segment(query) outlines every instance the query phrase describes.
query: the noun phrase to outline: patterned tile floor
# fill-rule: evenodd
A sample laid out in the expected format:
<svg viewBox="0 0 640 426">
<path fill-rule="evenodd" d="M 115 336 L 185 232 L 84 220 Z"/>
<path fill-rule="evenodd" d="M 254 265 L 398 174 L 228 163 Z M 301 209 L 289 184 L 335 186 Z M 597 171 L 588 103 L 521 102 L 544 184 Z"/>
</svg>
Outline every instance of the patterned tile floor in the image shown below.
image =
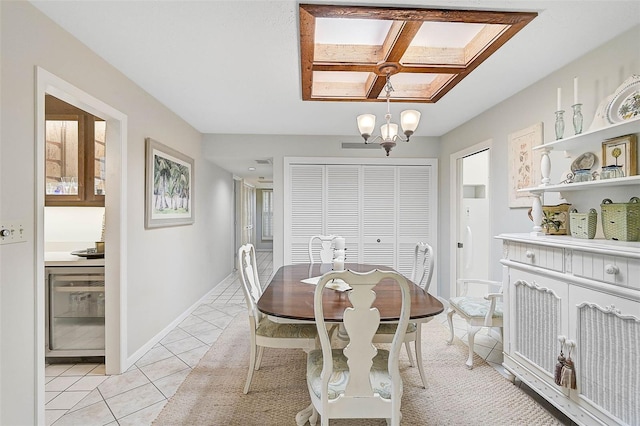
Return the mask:
<svg viewBox="0 0 640 426">
<path fill-rule="evenodd" d="M 150 425 L 189 373 L 216 341 L 218 337 L 236 314 L 246 310 L 238 274 L 235 273 L 216 286 L 197 308 L 181 323 L 122 375 L 105 376 L 105 364 L 52 364 L 45 367 L 46 383 L 45 387 L 46 399 L 45 412 L 47 426 L 80 425 L 84 426 L 103 425 L 132 425 L 139 426 Z M 476 336 L 475 352 L 505 376 L 502 365 L 502 344 L 483 329 Z M 272 253 L 259 251 L 256 255 L 261 283 L 268 283 L 273 272 Z M 466 323 L 454 315 L 455 335 L 466 343 Z M 565 424 L 571 425 L 544 402 L 540 401 Z M 435 318 L 448 328 L 445 313 Z"/>
</svg>

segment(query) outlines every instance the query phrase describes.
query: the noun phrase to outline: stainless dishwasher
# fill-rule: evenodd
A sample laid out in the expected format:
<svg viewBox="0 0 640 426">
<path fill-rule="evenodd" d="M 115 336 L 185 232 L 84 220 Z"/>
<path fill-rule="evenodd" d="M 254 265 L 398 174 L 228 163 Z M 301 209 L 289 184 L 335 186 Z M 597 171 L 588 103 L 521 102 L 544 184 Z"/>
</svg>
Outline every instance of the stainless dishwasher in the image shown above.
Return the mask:
<svg viewBox="0 0 640 426">
<path fill-rule="evenodd" d="M 45 272 L 47 280 L 46 327 L 45 343 L 46 347 L 46 357 L 65 357 L 104 356 L 105 342 L 105 295 L 104 266 L 96 267 L 46 267 Z"/>
</svg>

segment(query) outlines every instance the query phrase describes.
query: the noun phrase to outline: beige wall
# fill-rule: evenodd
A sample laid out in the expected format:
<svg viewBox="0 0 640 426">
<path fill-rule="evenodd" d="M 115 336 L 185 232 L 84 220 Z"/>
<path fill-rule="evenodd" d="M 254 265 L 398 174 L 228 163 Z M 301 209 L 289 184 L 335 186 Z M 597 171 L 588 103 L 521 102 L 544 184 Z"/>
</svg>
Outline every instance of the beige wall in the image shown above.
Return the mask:
<svg viewBox="0 0 640 426">
<path fill-rule="evenodd" d="M 34 424 L 36 408 L 34 403 L 36 365 L 44 366 L 44 360 L 35 360 L 35 342 L 35 322 L 36 270 L 45 266 L 36 264 L 34 229 L 36 225 L 35 176 L 35 67 L 39 66 L 127 115 L 128 119 L 127 137 L 126 228 L 127 271 L 126 352 L 127 357 L 136 352 L 233 270 L 232 175 L 203 158 L 201 150 L 202 135 L 129 80 L 25 1 L 0 1 L 1 34 L 0 119 L 0 219 L 19 220 L 27 224 L 27 243 L 0 245 L 0 425 Z M 196 221 L 195 225 L 149 230 L 144 230 L 144 137 L 151 137 L 195 159 L 196 183 Z"/>
<path fill-rule="evenodd" d="M 445 135 L 441 139 L 439 194 L 440 198 L 440 283 L 445 296 L 449 294 L 447 288 L 450 279 L 449 262 L 451 245 L 456 243 L 450 233 L 450 155 L 478 143 L 491 139 L 493 143 L 491 151 L 491 208 L 490 219 L 492 236 L 507 232 L 529 232 L 532 227 L 526 208 L 512 209 L 508 207 L 507 145 L 508 135 L 539 122 L 544 122 L 544 141 L 555 140 L 554 130 L 557 86 L 562 88 L 564 110 L 570 110 L 573 97 L 573 78 L 578 75 L 580 100 L 583 104 L 584 125 L 585 131 L 589 128 L 596 109 L 601 100 L 613 92 L 625 80 L 633 74 L 640 74 L 640 50 L 637 43 L 640 38 L 640 25 L 636 27 L 539 81 Z M 626 196 L 608 188 L 606 190 L 572 193 L 571 201 L 579 211 L 587 211 L 591 207 L 597 207 L 605 196 L 622 200 Z M 493 240 L 490 260 L 490 273 L 493 279 L 501 279 L 499 260 L 502 256 L 501 241 Z M 562 173 L 569 170 L 570 160 L 557 162 L 558 156 L 553 157 L 551 182 L 560 182 Z M 574 135 L 570 112 L 567 113 L 565 136 Z M 556 204 L 560 200 L 556 194 L 546 194 L 544 204 Z"/>
</svg>

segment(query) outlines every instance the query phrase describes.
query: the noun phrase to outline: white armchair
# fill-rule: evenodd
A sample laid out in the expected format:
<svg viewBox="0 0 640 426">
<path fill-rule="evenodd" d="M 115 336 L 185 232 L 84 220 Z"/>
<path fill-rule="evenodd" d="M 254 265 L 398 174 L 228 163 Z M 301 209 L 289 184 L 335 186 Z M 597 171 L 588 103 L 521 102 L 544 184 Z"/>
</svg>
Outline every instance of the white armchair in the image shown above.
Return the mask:
<svg viewBox="0 0 640 426">
<path fill-rule="evenodd" d="M 483 327 L 499 327 L 502 334 L 503 320 L 502 283 L 494 281 L 474 279 L 459 279 L 457 282 L 460 296 L 452 297 L 449 301 L 450 306 L 447 312 L 448 321 L 451 335 L 448 344 L 452 344 L 454 337 L 453 314 L 456 313 L 467 322 L 469 354 L 466 364 L 469 369 L 473 368 L 474 341 L 476 333 Z M 483 297 L 477 297 L 467 296 L 470 283 L 473 287 L 482 285 L 490 291 Z"/>
</svg>

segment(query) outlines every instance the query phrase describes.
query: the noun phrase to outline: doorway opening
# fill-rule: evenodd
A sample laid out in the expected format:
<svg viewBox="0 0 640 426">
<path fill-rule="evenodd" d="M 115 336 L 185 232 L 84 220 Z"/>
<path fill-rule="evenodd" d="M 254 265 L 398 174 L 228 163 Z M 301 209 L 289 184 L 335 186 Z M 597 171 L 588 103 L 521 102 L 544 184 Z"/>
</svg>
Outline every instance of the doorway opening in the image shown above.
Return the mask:
<svg viewBox="0 0 640 426">
<path fill-rule="evenodd" d="M 490 199 L 490 151 L 491 141 L 487 141 L 451 155 L 451 163 L 453 178 L 451 206 L 454 213 L 451 225 L 453 240 L 451 259 L 455 260 L 451 263 L 451 286 L 450 293 L 452 297 L 457 295 L 457 279 L 464 278 L 489 279 L 489 261 L 491 244 Z M 469 295 L 482 297 L 483 294 L 469 294 Z"/>
<path fill-rule="evenodd" d="M 50 95 L 102 119 L 106 124 L 106 155 L 105 208 L 106 222 L 104 240 L 105 259 L 109 259 L 104 271 L 105 293 L 105 316 L 108 320 L 105 325 L 105 354 L 106 374 L 120 374 L 127 368 L 126 333 L 127 285 L 126 260 L 127 256 L 126 233 L 126 219 L 127 204 L 126 200 L 127 140 L 127 116 L 119 111 L 38 66 L 36 72 L 36 121 L 35 126 L 36 166 L 36 211 L 35 242 L 36 252 L 35 293 L 36 297 L 34 338 L 36 379 L 34 400 L 36 407 L 36 424 L 45 424 L 45 304 L 44 217 L 46 185 L 45 164 L 46 155 L 44 142 L 46 138 L 45 119 L 45 103 L 46 95 Z"/>
</svg>

